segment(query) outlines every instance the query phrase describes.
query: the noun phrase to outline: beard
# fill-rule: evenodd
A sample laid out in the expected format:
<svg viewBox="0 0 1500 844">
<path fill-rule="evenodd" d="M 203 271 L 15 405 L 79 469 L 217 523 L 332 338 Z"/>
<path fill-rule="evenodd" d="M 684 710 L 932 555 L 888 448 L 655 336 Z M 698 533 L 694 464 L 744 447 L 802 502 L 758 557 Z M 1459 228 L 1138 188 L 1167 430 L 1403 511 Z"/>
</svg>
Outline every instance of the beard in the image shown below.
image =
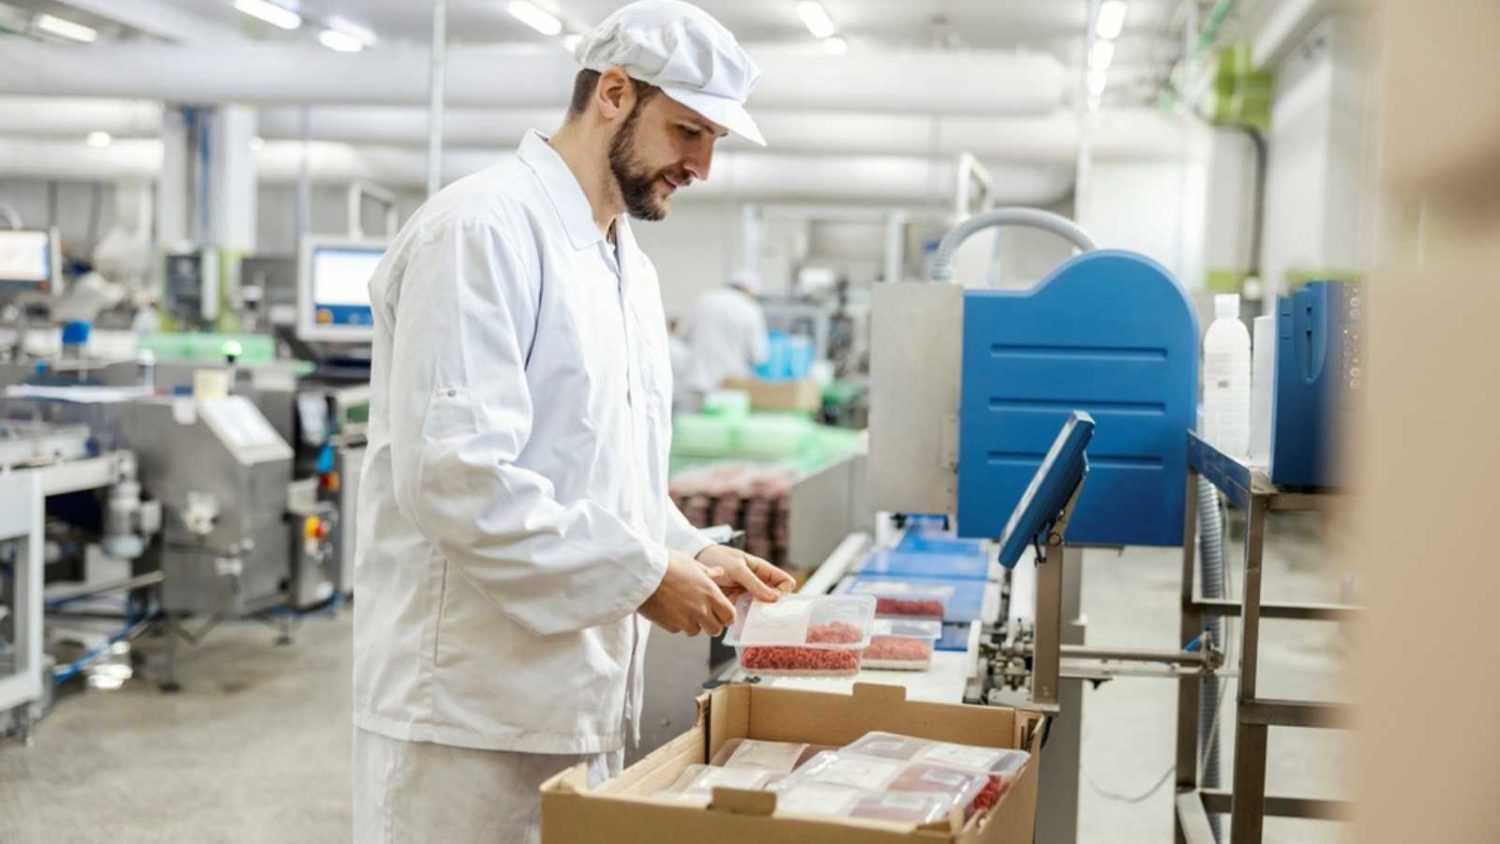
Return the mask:
<svg viewBox="0 0 1500 844">
<path fill-rule="evenodd" d="M 612 173 L 618 183 L 627 212 L 634 218 L 649 221 L 663 220 L 670 209 L 670 197 L 658 197 L 656 185 L 669 173 L 673 173 L 679 183 L 685 183 L 690 176 L 682 168 L 666 167 L 653 171 L 640 162 L 636 150 L 637 123 L 643 101 L 638 100 L 634 109 L 610 143 L 609 162 Z"/>
</svg>

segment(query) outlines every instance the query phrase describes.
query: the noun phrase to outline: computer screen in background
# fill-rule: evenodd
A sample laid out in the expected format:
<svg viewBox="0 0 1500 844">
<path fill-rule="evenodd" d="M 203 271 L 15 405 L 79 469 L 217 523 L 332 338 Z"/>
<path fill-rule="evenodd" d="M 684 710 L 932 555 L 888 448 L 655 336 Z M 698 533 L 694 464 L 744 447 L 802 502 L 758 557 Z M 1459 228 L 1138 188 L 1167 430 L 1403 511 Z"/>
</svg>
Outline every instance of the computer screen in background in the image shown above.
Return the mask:
<svg viewBox="0 0 1500 844">
<path fill-rule="evenodd" d="M 0 282 L 39 284 L 51 281 L 53 275 L 51 234 L 46 231 L 0 231 Z"/>
</svg>

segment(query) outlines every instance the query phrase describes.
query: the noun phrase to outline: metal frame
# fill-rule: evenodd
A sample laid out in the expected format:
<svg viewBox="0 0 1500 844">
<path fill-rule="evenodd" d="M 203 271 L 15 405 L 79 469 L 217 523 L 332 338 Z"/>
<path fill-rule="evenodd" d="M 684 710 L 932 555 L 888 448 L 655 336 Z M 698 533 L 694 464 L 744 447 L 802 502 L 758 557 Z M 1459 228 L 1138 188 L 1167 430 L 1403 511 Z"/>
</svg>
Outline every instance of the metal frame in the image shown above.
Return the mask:
<svg viewBox="0 0 1500 844">
<path fill-rule="evenodd" d="M 1182 677 L 1179 682 L 1177 720 L 1176 771 L 1177 798 L 1174 804 L 1174 833 L 1176 842 L 1212 844 L 1215 840 L 1208 819 L 1208 812 L 1231 814 L 1231 835 L 1236 844 L 1254 844 L 1262 840 L 1265 815 L 1307 818 L 1348 818 L 1351 809 L 1347 801 L 1265 795 L 1265 783 L 1268 731 L 1270 727 L 1347 728 L 1350 707 L 1338 704 L 1267 699 L 1256 696 L 1260 623 L 1262 619 L 1345 620 L 1361 612 L 1359 607 L 1324 604 L 1264 604 L 1261 599 L 1263 544 L 1268 511 L 1324 510 L 1337 496 L 1282 492 L 1266 476 L 1219 451 L 1193 432 L 1188 432 L 1188 463 L 1181 595 L 1180 640 L 1185 644 L 1201 635 L 1206 618 L 1241 616 L 1242 622 L 1232 791 L 1200 790 L 1198 782 L 1198 724 L 1201 678 Z M 1240 602 L 1201 599 L 1195 592 L 1198 475 L 1212 483 L 1231 504 L 1247 513 L 1243 582 Z"/>
<path fill-rule="evenodd" d="M 30 705 L 43 699 L 43 527 L 44 498 L 40 473 L 33 471 L 0 471 L 0 500 L 6 503 L 0 514 L 0 539 L 21 541 L 13 578 L 14 616 L 13 662 L 8 673 L 0 677 L 0 712 L 17 710 L 16 722 L 23 737 L 28 734 L 31 720 Z"/>
</svg>

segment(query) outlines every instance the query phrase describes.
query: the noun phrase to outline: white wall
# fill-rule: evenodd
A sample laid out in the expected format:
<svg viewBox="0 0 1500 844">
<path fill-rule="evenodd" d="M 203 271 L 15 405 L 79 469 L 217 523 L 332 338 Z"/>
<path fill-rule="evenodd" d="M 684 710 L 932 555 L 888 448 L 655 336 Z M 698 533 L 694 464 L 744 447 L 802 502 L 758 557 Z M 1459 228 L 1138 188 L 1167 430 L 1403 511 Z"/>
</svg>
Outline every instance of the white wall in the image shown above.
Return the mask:
<svg viewBox="0 0 1500 844">
<path fill-rule="evenodd" d="M 1288 272 L 1325 269 L 1358 270 L 1368 266 L 1371 256 L 1371 235 L 1377 210 L 1374 193 L 1364 176 L 1370 152 L 1363 59 L 1359 52 L 1358 20 L 1335 15 L 1316 28 L 1277 68 L 1270 144 L 1263 265 L 1269 293 L 1280 289 Z"/>
</svg>

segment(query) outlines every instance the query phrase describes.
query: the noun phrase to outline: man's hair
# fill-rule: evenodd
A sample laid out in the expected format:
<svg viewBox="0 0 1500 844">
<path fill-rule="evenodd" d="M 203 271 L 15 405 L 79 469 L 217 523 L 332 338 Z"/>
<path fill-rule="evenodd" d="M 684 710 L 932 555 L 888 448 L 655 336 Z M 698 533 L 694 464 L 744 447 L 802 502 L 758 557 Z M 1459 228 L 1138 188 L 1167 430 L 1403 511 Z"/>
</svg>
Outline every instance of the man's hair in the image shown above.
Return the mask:
<svg viewBox="0 0 1500 844">
<path fill-rule="evenodd" d="M 570 120 L 583 114 L 601 78 L 601 72 L 582 68 L 576 75 L 567 115 Z M 631 77 L 631 81 L 634 87 L 638 108 L 661 91 L 658 87 Z"/>
</svg>

